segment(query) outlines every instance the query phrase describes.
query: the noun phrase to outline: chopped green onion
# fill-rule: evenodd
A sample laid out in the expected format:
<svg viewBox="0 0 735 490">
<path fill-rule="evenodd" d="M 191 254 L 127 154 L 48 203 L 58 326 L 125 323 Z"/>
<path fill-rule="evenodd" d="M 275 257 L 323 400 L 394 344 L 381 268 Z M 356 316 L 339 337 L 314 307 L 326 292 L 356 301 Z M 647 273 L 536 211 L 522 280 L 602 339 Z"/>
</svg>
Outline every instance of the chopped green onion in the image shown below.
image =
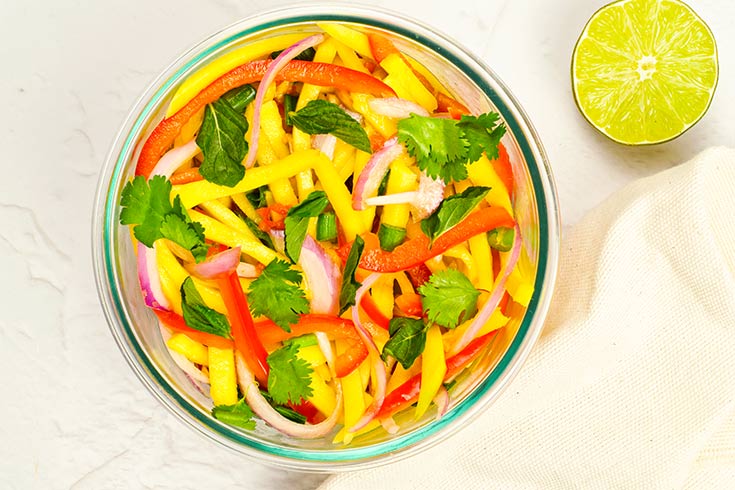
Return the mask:
<svg viewBox="0 0 735 490">
<path fill-rule="evenodd" d="M 386 251 L 391 252 L 399 245 L 403 243 L 406 237 L 406 230 L 407 229 L 385 224 L 381 224 L 378 231 L 378 236 L 381 248 Z"/>
<path fill-rule="evenodd" d="M 314 334 L 307 334 L 289 339 L 284 342 L 284 345 L 294 345 L 298 349 L 311 346 L 318 345 L 318 340 Z"/>
<path fill-rule="evenodd" d="M 514 240 L 514 229 L 502 227 L 494 229 L 487 233 L 487 237 L 490 247 L 502 252 L 507 252 L 511 250 Z"/>
<path fill-rule="evenodd" d="M 390 174 L 390 169 L 388 169 L 381 182 L 379 185 L 377 193 L 380 196 L 385 195 L 389 178 Z"/>
<path fill-rule="evenodd" d="M 325 212 L 327 213 L 320 214 L 317 219 L 316 230 L 316 237 L 318 241 L 329 241 L 334 240 L 337 236 L 337 232 L 336 217 L 334 213 L 330 212 Z"/>
<path fill-rule="evenodd" d="M 304 50 L 293 59 L 305 61 L 313 61 L 316 51 L 312 46 Z M 275 51 L 270 54 L 271 59 L 274 59 L 281 54 L 284 50 L 278 50 L 280 51 Z"/>
<path fill-rule="evenodd" d="M 283 108 L 285 116 L 285 122 L 287 126 L 292 126 L 292 122 L 289 114 L 296 110 L 296 106 L 298 98 L 295 95 L 285 94 L 283 100 Z"/>
<path fill-rule="evenodd" d="M 243 112 L 249 103 L 255 99 L 256 91 L 251 85 L 243 85 L 227 92 L 222 97 L 230 106 L 238 112 Z"/>
</svg>

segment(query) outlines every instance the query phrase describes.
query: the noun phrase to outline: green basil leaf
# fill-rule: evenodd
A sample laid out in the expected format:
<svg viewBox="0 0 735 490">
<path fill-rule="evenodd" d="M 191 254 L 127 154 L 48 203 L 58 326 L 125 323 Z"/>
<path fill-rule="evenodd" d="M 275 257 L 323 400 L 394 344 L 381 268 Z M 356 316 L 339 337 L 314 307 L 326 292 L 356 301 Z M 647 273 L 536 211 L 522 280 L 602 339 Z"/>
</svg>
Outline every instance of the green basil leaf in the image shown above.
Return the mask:
<svg viewBox="0 0 735 490">
<path fill-rule="evenodd" d="M 187 277 L 182 284 L 180 289 L 182 301 L 183 318 L 188 326 L 193 329 L 230 339 L 230 325 L 226 316 L 206 306 L 191 277 Z"/>
<path fill-rule="evenodd" d="M 340 315 L 350 307 L 356 304 L 355 297 L 357 290 L 362 284 L 355 280 L 355 272 L 359 263 L 364 247 L 364 241 L 360 236 L 356 236 L 355 240 L 352 245 L 343 269 L 343 273 L 339 299 L 340 303 L 340 308 L 339 313 Z"/>
<path fill-rule="evenodd" d="M 323 134 L 331 134 L 345 142 L 364 152 L 371 153 L 371 145 L 365 129 L 353 118 L 337 105 L 320 99 L 311 101 L 304 107 L 297 111 L 288 113 L 291 123 L 300 130 L 310 135 Z"/>
<path fill-rule="evenodd" d="M 381 356 L 384 361 L 390 355 L 400 362 L 404 369 L 408 369 L 412 366 L 416 359 L 423 351 L 425 346 L 427 328 L 423 321 L 424 320 L 404 317 L 395 317 L 390 320 L 389 329 L 390 338 L 383 348 Z"/>
<path fill-rule="evenodd" d="M 298 261 L 306 234 L 310 218 L 316 217 L 323 212 L 329 202 L 325 192 L 321 191 L 314 191 L 300 204 L 289 209 L 288 213 L 284 221 L 285 227 L 285 251 L 287 256 L 295 263 Z"/>
<path fill-rule="evenodd" d="M 443 200 L 441 204 L 433 214 L 421 222 L 421 229 L 432 241 L 462 221 L 482 200 L 489 191 L 489 187 L 469 187 L 464 192 L 453 195 Z"/>
<path fill-rule="evenodd" d="M 244 177 L 245 169 L 242 162 L 248 151 L 248 144 L 244 137 L 248 129 L 248 124 L 244 115 L 238 112 L 225 100 L 220 99 L 206 106 L 204 118 L 196 142 L 202 150 L 204 158 L 199 170 L 204 179 L 213 183 L 230 187 L 234 186 Z"/>
</svg>

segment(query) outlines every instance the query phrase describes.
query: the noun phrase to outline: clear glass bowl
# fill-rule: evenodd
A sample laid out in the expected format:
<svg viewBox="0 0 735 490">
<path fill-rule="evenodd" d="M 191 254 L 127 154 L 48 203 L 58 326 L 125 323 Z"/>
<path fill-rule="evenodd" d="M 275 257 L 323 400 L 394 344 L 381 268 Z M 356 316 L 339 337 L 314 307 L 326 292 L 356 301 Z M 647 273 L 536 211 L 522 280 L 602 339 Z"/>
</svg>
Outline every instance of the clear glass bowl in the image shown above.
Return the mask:
<svg viewBox="0 0 735 490">
<path fill-rule="evenodd" d="M 164 70 L 133 107 L 112 146 L 100 178 L 93 220 L 93 250 L 97 288 L 112 334 L 133 371 L 157 399 L 187 425 L 216 442 L 263 463 L 297 470 L 324 471 L 364 468 L 403 458 L 432 446 L 457 431 L 488 407 L 500 394 L 520 368 L 541 331 L 552 294 L 557 268 L 560 237 L 557 200 L 550 169 L 538 137 L 516 100 L 489 67 L 453 41 L 422 24 L 392 12 L 370 8 L 333 4 L 284 8 L 242 20 L 196 45 Z M 255 431 L 243 431 L 219 422 L 210 415 L 211 401 L 198 392 L 173 362 L 163 342 L 155 316 L 145 307 L 136 275 L 136 260 L 128 229 L 119 224 L 119 201 L 123 185 L 133 177 L 138 147 L 162 116 L 177 87 L 191 74 L 214 59 L 251 41 L 287 32 L 315 30 L 316 21 L 338 21 L 359 29 L 371 29 L 389 33 L 401 50 L 425 65 L 446 87 L 475 112 L 499 111 L 509 130 L 504 140 L 514 166 L 517 182 L 514 206 L 535 271 L 535 292 L 526 313 L 501 331 L 477 366 L 483 374 L 459 381 L 452 391 L 453 401 L 447 413 L 437 421 L 432 410 L 416 422 L 411 414 L 397 420 L 402 429 L 392 436 L 380 430 L 355 439 L 349 447 L 334 446 L 329 438 L 311 441 L 290 439 L 260 422 Z"/>
</svg>

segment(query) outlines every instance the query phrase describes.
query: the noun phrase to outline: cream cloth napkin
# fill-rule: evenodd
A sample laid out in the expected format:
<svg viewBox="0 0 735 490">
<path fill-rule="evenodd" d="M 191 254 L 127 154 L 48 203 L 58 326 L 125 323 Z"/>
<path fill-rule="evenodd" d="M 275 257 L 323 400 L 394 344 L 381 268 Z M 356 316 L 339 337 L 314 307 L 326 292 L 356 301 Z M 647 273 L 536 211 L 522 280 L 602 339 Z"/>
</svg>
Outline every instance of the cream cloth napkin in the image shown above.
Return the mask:
<svg viewBox="0 0 735 490">
<path fill-rule="evenodd" d="M 426 452 L 393 465 L 333 476 L 320 489 L 526 489 L 735 489 L 735 150 L 710 149 L 683 165 L 631 184 L 586 216 L 564 237 L 559 279 L 551 311 L 542 336 L 517 378 L 494 405 L 461 432 Z"/>
</svg>

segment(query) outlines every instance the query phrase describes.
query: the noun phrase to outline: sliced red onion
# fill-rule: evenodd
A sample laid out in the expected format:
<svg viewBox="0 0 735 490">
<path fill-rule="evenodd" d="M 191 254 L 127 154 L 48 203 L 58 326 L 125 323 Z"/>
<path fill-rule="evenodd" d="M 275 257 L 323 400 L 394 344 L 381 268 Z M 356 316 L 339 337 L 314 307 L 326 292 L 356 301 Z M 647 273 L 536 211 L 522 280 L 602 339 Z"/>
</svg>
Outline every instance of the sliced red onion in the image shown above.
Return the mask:
<svg viewBox="0 0 735 490">
<path fill-rule="evenodd" d="M 193 274 L 204 279 L 214 279 L 228 274 L 237 269 L 240 259 L 240 247 L 235 247 L 214 255 L 205 261 L 191 266 L 190 269 Z"/>
<path fill-rule="evenodd" d="M 365 426 L 373 419 L 380 409 L 383 403 L 385 396 L 387 381 L 387 377 L 385 365 L 380 356 L 380 352 L 372 337 L 362 324 L 359 317 L 359 306 L 363 297 L 377 280 L 381 277 L 381 273 L 372 273 L 363 282 L 361 286 L 357 291 L 355 297 L 355 304 L 352 308 L 352 319 L 359 336 L 366 346 L 372 359 L 375 378 L 373 384 L 374 388 L 373 399 L 371 406 L 367 408 L 363 416 L 353 427 L 349 428 L 349 432 L 356 432 Z"/>
<path fill-rule="evenodd" d="M 383 428 L 390 434 L 395 434 L 399 431 L 399 427 L 391 416 L 381 420 L 380 422 Z"/>
<path fill-rule="evenodd" d="M 258 276 L 258 269 L 253 265 L 245 262 L 241 262 L 236 266 L 236 271 L 238 276 L 244 278 L 254 278 Z"/>
<path fill-rule="evenodd" d="M 395 204 L 411 204 L 415 210 L 416 218 L 420 220 L 427 217 L 436 210 L 443 200 L 445 184 L 441 179 L 434 179 L 421 172 L 419 184 L 419 188 L 415 191 L 411 191 L 367 198 L 364 202 L 368 205 L 373 206 Z"/>
<path fill-rule="evenodd" d="M 289 436 L 304 439 L 314 439 L 325 436 L 333 429 L 342 411 L 343 397 L 340 383 L 334 383 L 336 392 L 336 404 L 334 410 L 325 420 L 318 424 L 299 424 L 287 419 L 277 412 L 263 396 L 260 391 L 252 373 L 239 353 L 236 356 L 236 367 L 239 384 L 249 406 L 261 419 L 275 429 Z"/>
<path fill-rule="evenodd" d="M 193 139 L 184 145 L 172 149 L 163 155 L 157 163 L 149 176 L 160 175 L 169 178 L 183 164 L 198 154 L 200 150 L 196 143 L 196 139 Z"/>
<path fill-rule="evenodd" d="M 254 105 L 250 146 L 244 165 L 246 169 L 252 167 L 255 161 L 258 145 L 260 129 L 260 116 L 264 98 L 269 86 L 275 79 L 279 71 L 290 61 L 302 52 L 310 47 L 316 46 L 324 40 L 324 34 L 315 34 L 304 39 L 286 49 L 270 63 L 257 89 Z"/>
<path fill-rule="evenodd" d="M 514 241 L 507 264 L 499 277 L 489 298 L 482 307 L 468 328 L 461 337 L 455 344 L 449 353 L 450 356 L 456 354 L 469 344 L 476 336 L 478 331 L 485 325 L 499 304 L 505 291 L 505 286 L 509 276 L 519 259 L 522 241 L 518 225 L 516 223 L 514 233 Z"/>
<path fill-rule="evenodd" d="M 333 135 L 329 134 L 319 134 L 315 135 L 312 141 L 312 147 L 322 152 L 331 160 L 334 158 L 335 147 L 337 138 Z"/>
<path fill-rule="evenodd" d="M 449 396 L 446 388 L 442 385 L 439 389 L 433 400 L 434 403 L 437 407 L 437 411 L 436 420 L 439 420 L 446 412 L 448 408 L 449 404 Z"/>
<path fill-rule="evenodd" d="M 161 310 L 170 310 L 170 304 L 163 292 L 160 281 L 160 277 L 157 268 L 156 253 L 155 248 L 149 248 L 140 242 L 138 242 L 137 263 L 138 277 L 146 305 L 151 308 Z"/>
<path fill-rule="evenodd" d="M 338 267 L 332 258 L 314 238 L 307 234 L 304 241 L 298 263 L 302 267 L 307 282 L 312 292 L 312 297 L 310 306 L 312 313 L 337 315 L 339 305 L 339 282 L 340 272 Z"/>
<path fill-rule="evenodd" d="M 354 187 L 353 198 L 353 208 L 356 210 L 364 210 L 366 206 L 366 199 L 370 196 L 376 193 L 381 182 L 391 163 L 403 153 L 403 146 L 397 143 L 397 138 L 394 137 L 386 141 L 381 149 L 373 154 L 358 177 Z"/>
<path fill-rule="evenodd" d="M 331 345 L 328 335 L 324 332 L 315 332 L 314 334 L 317 340 L 320 349 L 326 360 L 329 369 L 333 379 L 337 378 L 336 377 L 335 368 L 335 355 Z"/>
<path fill-rule="evenodd" d="M 277 251 L 281 253 L 285 253 L 285 234 L 283 230 L 271 230 L 269 233 L 272 239 L 274 247 Z"/>
<path fill-rule="evenodd" d="M 390 97 L 388 98 L 378 98 L 370 99 L 368 103 L 369 108 L 375 113 L 381 115 L 393 118 L 402 119 L 408 118 L 412 113 L 421 116 L 428 117 L 429 113 L 420 105 L 410 101 L 396 97 Z"/>
<path fill-rule="evenodd" d="M 346 113 L 356 121 L 361 124 L 363 123 L 364 119 L 362 115 L 362 114 L 350 110 L 343 106 L 340 106 L 345 112 Z"/>
</svg>

